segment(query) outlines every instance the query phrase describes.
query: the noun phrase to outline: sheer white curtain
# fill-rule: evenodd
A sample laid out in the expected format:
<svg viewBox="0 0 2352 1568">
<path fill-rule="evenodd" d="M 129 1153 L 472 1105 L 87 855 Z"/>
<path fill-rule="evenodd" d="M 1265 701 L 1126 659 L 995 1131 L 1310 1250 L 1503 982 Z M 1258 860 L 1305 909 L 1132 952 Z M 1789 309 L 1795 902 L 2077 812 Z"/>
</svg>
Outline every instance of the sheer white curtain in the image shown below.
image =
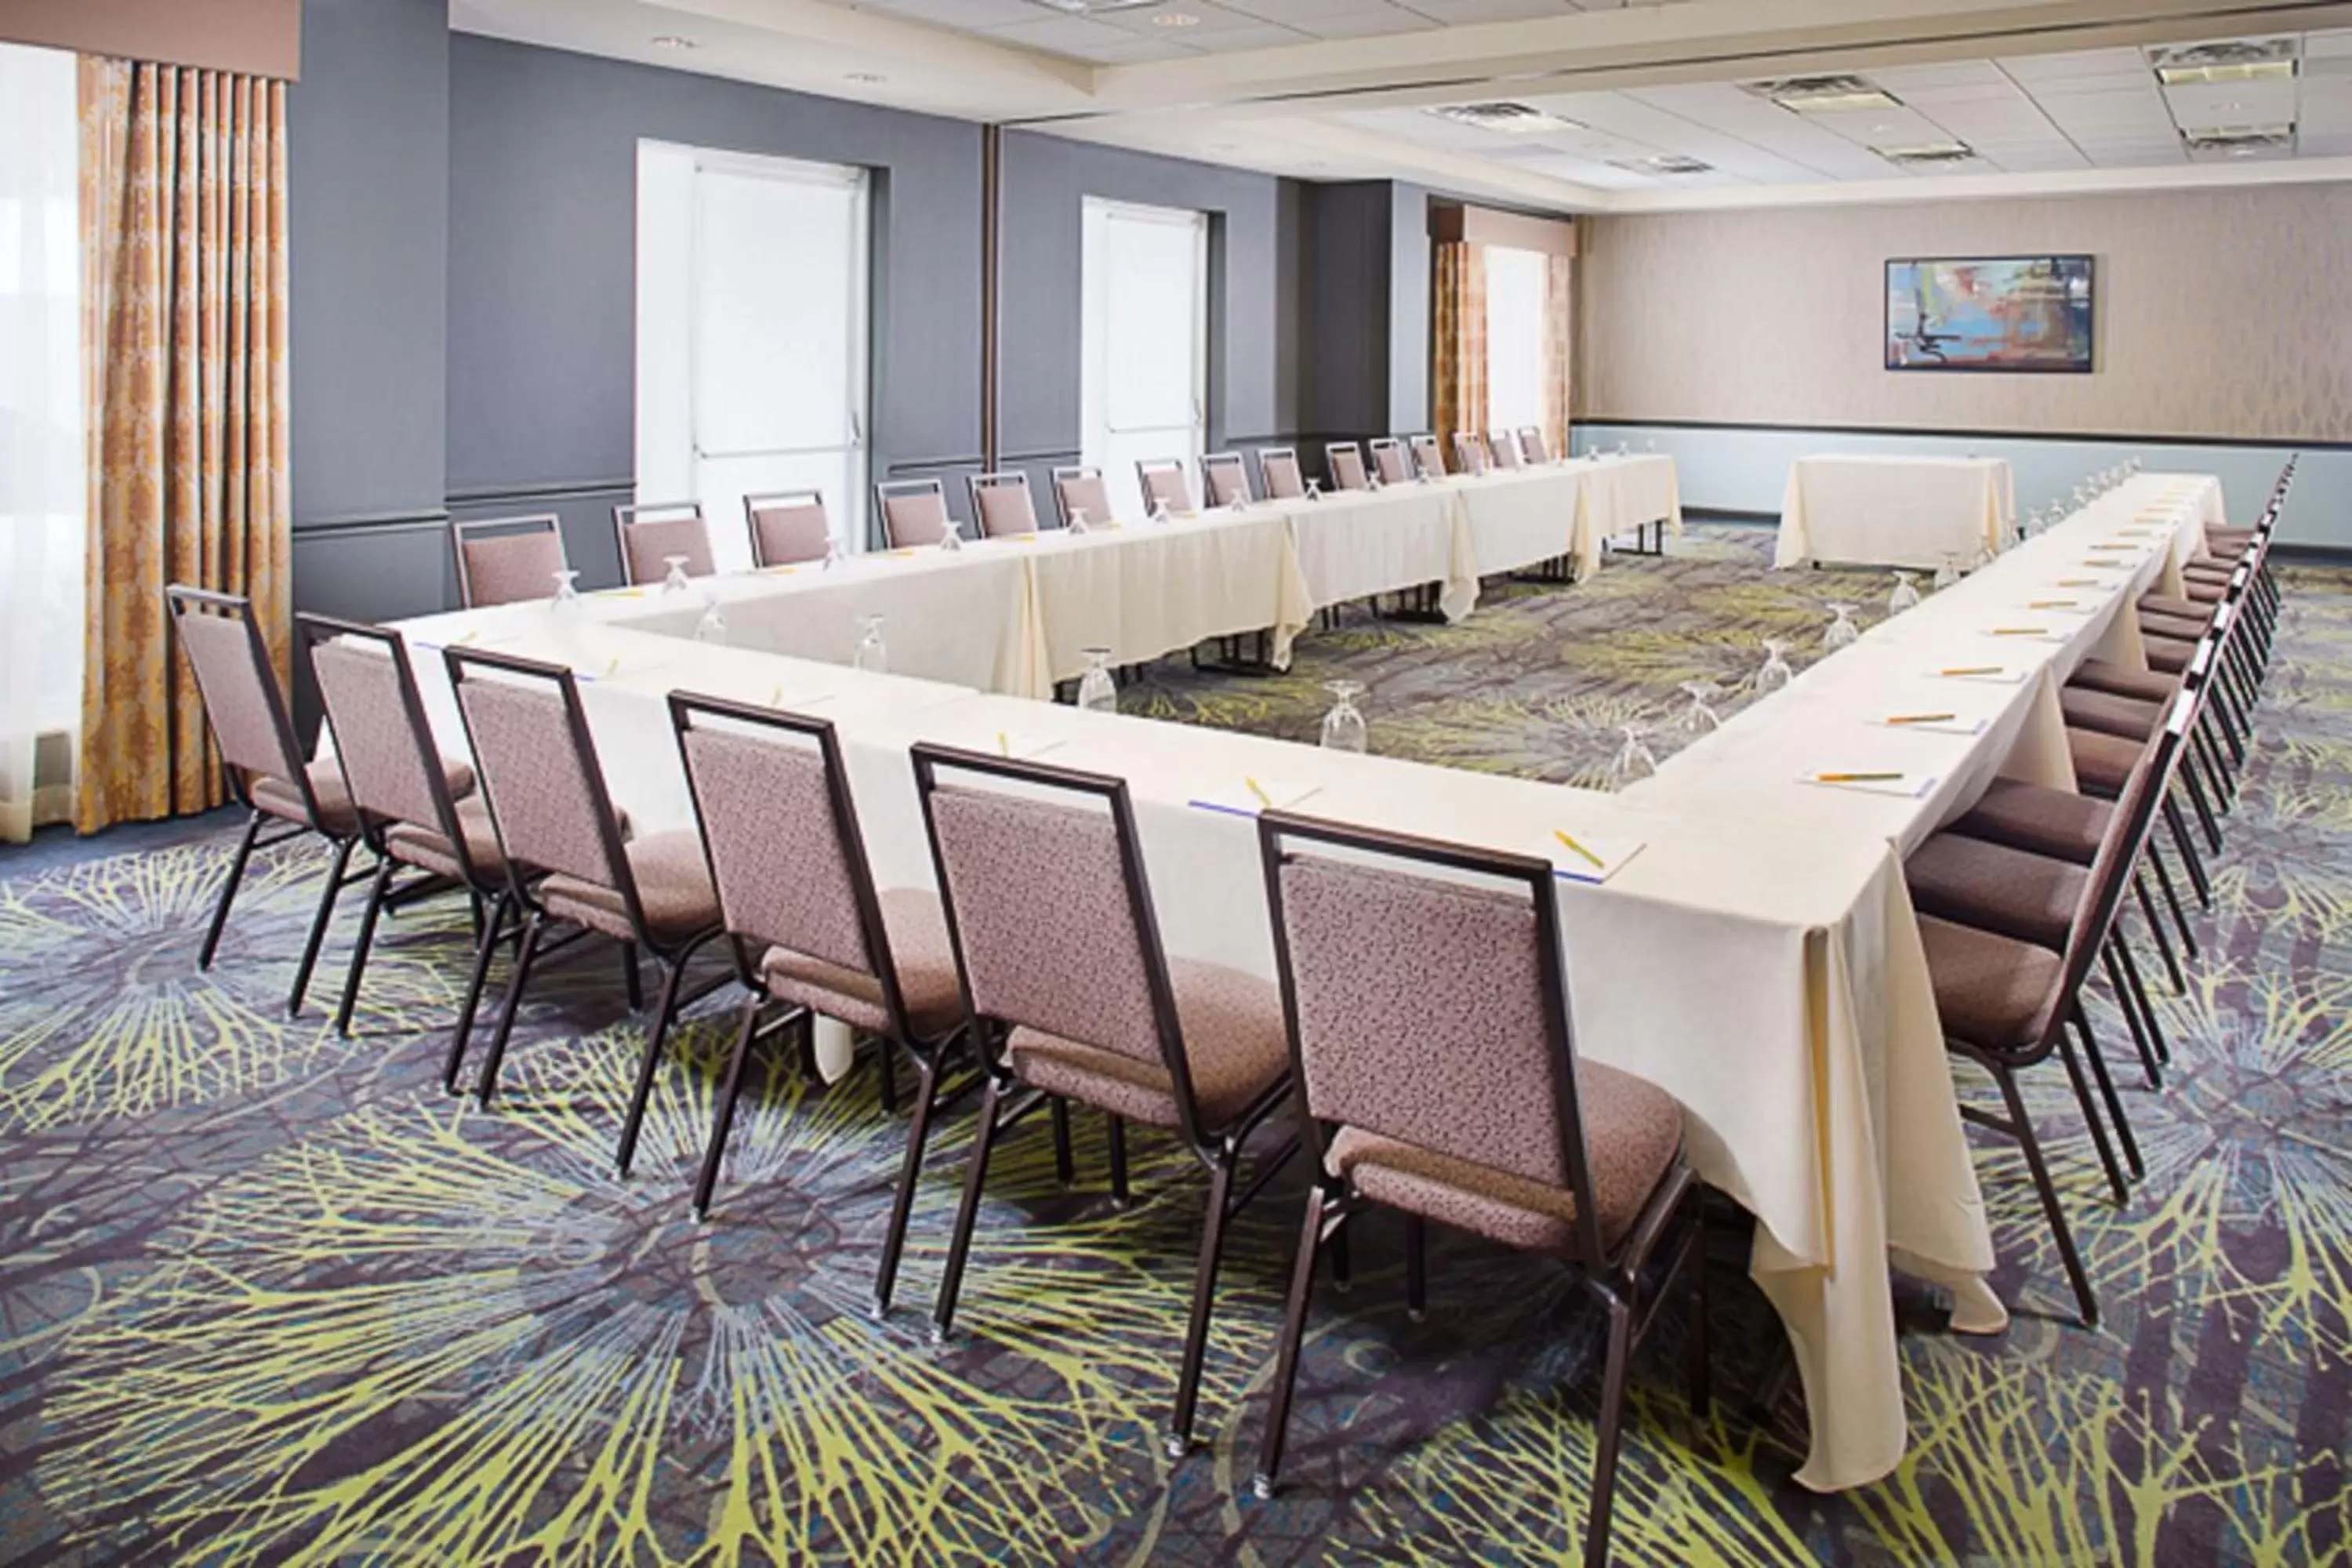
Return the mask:
<svg viewBox="0 0 2352 1568">
<path fill-rule="evenodd" d="M 1548 258 L 1543 253 L 1489 245 L 1486 246 L 1489 421 L 1492 431 L 1511 431 L 1546 424 L 1545 382 L 1547 363 L 1546 300 Z"/>
<path fill-rule="evenodd" d="M 70 818 L 72 805 L 71 757 L 79 721 L 85 517 L 76 59 L 68 52 L 0 44 L 0 840 L 23 841 L 37 823 Z"/>
</svg>

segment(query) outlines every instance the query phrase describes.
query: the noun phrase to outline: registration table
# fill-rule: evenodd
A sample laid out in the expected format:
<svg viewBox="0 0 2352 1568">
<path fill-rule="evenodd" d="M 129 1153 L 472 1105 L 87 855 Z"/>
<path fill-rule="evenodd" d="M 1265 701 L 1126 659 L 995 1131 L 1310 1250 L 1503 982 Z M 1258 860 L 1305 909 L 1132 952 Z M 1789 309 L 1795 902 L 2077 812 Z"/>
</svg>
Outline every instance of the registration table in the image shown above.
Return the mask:
<svg viewBox="0 0 2352 1568">
<path fill-rule="evenodd" d="M 1775 554 L 1775 567 L 1829 563 L 1933 569 L 1948 561 L 1963 569 L 1983 555 L 2000 552 L 2013 529 L 2015 513 L 2013 476 L 2006 459 L 1971 458 L 1814 456 L 1793 462 L 1785 489 Z"/>
</svg>

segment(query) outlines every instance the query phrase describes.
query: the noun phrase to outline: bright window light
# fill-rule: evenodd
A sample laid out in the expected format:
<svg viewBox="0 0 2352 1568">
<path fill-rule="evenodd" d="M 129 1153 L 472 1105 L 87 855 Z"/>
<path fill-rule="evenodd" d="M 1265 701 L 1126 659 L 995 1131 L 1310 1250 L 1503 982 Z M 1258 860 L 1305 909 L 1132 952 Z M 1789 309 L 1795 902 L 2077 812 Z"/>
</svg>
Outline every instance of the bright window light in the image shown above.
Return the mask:
<svg viewBox="0 0 2352 1568">
<path fill-rule="evenodd" d="M 1490 246 L 1486 247 L 1488 424 L 1491 430 L 1512 430 L 1545 423 L 1546 340 L 1545 322 L 1547 257 L 1539 252 Z"/>
</svg>

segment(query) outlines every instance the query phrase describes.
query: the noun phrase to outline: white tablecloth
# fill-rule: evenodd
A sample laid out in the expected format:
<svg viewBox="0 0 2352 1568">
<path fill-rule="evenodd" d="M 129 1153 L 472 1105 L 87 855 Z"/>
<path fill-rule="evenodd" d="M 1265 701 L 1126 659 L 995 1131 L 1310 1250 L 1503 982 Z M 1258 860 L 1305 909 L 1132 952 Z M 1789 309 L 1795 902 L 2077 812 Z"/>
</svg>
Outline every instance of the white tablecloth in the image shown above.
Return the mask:
<svg viewBox="0 0 2352 1568">
<path fill-rule="evenodd" d="M 1392 484 L 1381 489 L 1328 493 L 1315 502 L 1260 503 L 1261 508 L 1278 507 L 1290 521 L 1297 561 L 1309 603 L 1317 609 L 1434 584 L 1440 585 L 1440 607 L 1449 621 L 1461 621 L 1475 607 L 1480 566 L 1474 552 L 1459 492 L 1448 483 Z"/>
<path fill-rule="evenodd" d="M 1774 565 L 1783 567 L 1813 562 L 1933 569 L 1948 558 L 1965 568 L 1982 552 L 1998 553 L 2011 532 L 2014 518 L 2014 480 L 2006 459 L 1816 456 L 1792 463 L 1783 501 Z"/>
</svg>

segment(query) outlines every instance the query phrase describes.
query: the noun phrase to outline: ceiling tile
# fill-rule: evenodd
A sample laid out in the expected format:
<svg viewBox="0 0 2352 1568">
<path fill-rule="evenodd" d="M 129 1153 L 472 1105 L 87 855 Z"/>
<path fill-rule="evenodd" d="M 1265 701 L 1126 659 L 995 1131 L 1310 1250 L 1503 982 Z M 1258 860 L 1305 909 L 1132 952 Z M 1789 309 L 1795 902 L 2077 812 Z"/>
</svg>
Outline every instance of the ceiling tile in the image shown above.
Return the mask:
<svg viewBox="0 0 2352 1568">
<path fill-rule="evenodd" d="M 966 30 L 1019 24 L 1051 17 L 1030 0 L 866 0 L 874 8 L 929 24 Z"/>
</svg>

